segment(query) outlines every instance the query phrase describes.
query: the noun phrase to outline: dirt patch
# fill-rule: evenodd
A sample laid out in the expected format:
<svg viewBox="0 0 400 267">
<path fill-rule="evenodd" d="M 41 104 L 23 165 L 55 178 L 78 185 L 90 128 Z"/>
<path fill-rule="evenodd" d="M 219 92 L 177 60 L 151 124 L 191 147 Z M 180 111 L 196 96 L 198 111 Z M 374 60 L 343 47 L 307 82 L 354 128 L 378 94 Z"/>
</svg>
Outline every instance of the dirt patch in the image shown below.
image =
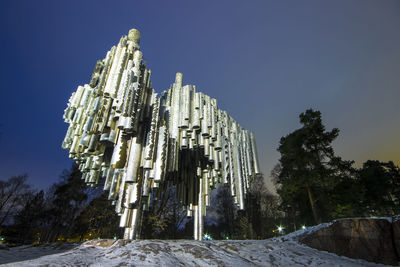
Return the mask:
<svg viewBox="0 0 400 267">
<path fill-rule="evenodd" d="M 99 240 L 91 240 L 84 243 L 84 245 L 90 246 L 91 245 L 93 246 L 107 248 L 113 245 L 116 241 L 117 240 L 109 239 L 103 239 Z"/>
<path fill-rule="evenodd" d="M 129 240 L 120 239 L 116 241 L 115 244 L 117 246 L 124 246 L 132 242 L 133 241 Z"/>
<path fill-rule="evenodd" d="M 238 249 L 228 244 L 225 244 L 221 245 L 222 248 L 231 250 L 235 252 L 238 252 Z"/>
<path fill-rule="evenodd" d="M 274 248 L 270 246 L 265 244 L 264 247 L 267 249 L 271 251 L 275 249 Z"/>
<path fill-rule="evenodd" d="M 151 252 L 156 255 L 158 255 L 160 251 L 162 251 L 163 248 L 158 244 L 156 243 L 148 243 L 150 244 L 145 244 L 141 246 L 140 250 L 147 254 Z"/>
</svg>

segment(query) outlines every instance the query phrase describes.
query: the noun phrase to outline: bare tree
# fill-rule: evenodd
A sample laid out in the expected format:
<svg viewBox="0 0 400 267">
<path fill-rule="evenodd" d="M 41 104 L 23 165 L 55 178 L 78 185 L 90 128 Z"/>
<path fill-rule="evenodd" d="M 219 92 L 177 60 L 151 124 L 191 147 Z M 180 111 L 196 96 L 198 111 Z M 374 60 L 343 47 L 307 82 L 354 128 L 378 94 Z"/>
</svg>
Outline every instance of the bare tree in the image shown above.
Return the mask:
<svg viewBox="0 0 400 267">
<path fill-rule="evenodd" d="M 231 193 L 229 185 L 225 184 L 218 187 L 216 197 L 212 200 L 215 202 L 213 206 L 215 210 L 218 215 L 218 222 L 221 227 L 225 229 L 223 235 L 233 237 L 235 230 L 235 221 L 237 217 L 237 213 L 238 209 L 237 205 L 235 205 L 234 200 Z"/>
<path fill-rule="evenodd" d="M 20 210 L 28 199 L 32 198 L 33 194 L 31 186 L 26 183 L 27 179 L 27 174 L 12 177 L 6 181 L 0 181 L 0 226 L 1 226 L 9 222 L 12 217 Z"/>
<path fill-rule="evenodd" d="M 144 222 L 142 232 L 143 237 L 148 238 L 176 238 L 179 230 L 185 222 L 187 212 L 184 209 L 177 197 L 176 186 L 165 184 L 165 189 L 152 193 L 152 204 L 144 216 Z"/>
</svg>

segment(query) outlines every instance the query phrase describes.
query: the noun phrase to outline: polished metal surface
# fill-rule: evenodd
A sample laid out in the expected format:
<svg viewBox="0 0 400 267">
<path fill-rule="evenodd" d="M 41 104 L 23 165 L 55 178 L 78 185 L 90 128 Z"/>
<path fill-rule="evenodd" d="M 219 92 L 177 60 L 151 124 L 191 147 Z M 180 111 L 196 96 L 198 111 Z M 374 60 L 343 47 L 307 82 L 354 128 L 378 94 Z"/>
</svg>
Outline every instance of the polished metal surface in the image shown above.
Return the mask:
<svg viewBox="0 0 400 267">
<path fill-rule="evenodd" d="M 104 59 L 97 61 L 90 83 L 77 88 L 70 98 L 63 118 L 69 125 L 62 147 L 69 150 L 69 156 L 78 164 L 85 182 L 93 186 L 104 180 L 104 190 L 109 190 L 109 199 L 113 201 L 117 213 L 121 216 L 120 226 L 125 228 L 125 239 L 136 239 L 140 232 L 142 211 L 147 209 L 154 192 L 172 185 L 176 185 L 178 198 L 186 209 L 188 216 L 194 216 L 194 239 L 201 240 L 203 236 L 203 218 L 206 214 L 206 208 L 210 203 L 210 192 L 221 183 L 230 185 L 231 193 L 240 209 L 244 209 L 245 195 L 255 174 L 259 173 L 259 167 L 254 134 L 244 129 L 224 111 L 218 108 L 217 100 L 197 91 L 195 85 L 182 85 L 183 77 L 182 73 L 177 73 L 173 85 L 158 97 L 151 85 L 151 71 L 146 69 L 139 44 L 140 32 L 132 28 L 127 36 L 123 36 L 118 45 L 111 48 Z"/>
</svg>

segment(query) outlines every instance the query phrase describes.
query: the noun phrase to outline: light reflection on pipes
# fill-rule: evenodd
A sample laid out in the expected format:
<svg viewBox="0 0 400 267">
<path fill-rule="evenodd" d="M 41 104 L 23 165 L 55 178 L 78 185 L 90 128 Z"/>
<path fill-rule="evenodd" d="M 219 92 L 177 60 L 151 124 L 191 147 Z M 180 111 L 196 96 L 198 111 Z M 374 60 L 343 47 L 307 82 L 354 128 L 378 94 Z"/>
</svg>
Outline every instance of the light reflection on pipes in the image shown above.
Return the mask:
<svg viewBox="0 0 400 267">
<path fill-rule="evenodd" d="M 194 240 L 201 240 L 203 235 L 203 218 L 206 214 L 206 206 L 210 204 L 210 191 L 221 183 L 230 185 L 231 193 L 240 210 L 244 208 L 245 193 L 250 185 L 252 177 L 259 172 L 258 160 L 254 134 L 244 129 L 224 111 L 218 108 L 217 100 L 197 91 L 194 85 L 182 85 L 183 74 L 177 73 L 172 87 L 164 91 L 159 98 L 151 86 L 150 76 L 152 72 L 145 67 L 139 45 L 140 33 L 132 28 L 127 36 L 123 36 L 118 45 L 111 48 L 105 59 L 97 61 L 90 83 L 80 87 L 72 94 L 64 114 L 64 119 L 69 125 L 62 147 L 69 150 L 69 156 L 77 162 L 86 182 L 94 187 L 100 179 L 105 179 L 104 190 L 109 190 L 109 199 L 113 201 L 117 213 L 121 216 L 120 226 L 125 228 L 124 239 L 136 239 L 140 232 L 142 211 L 148 208 L 150 195 L 171 185 L 176 185 L 179 200 L 186 209 L 188 216 L 194 216 Z"/>
</svg>

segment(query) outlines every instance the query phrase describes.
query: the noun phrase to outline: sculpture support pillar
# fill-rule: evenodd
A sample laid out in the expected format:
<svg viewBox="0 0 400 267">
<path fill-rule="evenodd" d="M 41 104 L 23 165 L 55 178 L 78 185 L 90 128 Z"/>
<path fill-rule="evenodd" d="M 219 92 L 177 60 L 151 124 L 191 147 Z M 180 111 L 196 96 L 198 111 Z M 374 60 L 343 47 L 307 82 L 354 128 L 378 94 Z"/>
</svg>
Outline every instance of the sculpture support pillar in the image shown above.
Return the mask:
<svg viewBox="0 0 400 267">
<path fill-rule="evenodd" d="M 197 234 L 197 239 L 195 237 L 195 240 L 201 240 L 203 239 L 204 220 L 203 213 L 204 206 L 203 187 L 203 182 L 204 182 L 202 177 L 200 177 L 199 180 L 199 186 L 198 203 L 198 207 L 197 212 L 198 222 L 197 226 L 198 226 Z"/>
</svg>

